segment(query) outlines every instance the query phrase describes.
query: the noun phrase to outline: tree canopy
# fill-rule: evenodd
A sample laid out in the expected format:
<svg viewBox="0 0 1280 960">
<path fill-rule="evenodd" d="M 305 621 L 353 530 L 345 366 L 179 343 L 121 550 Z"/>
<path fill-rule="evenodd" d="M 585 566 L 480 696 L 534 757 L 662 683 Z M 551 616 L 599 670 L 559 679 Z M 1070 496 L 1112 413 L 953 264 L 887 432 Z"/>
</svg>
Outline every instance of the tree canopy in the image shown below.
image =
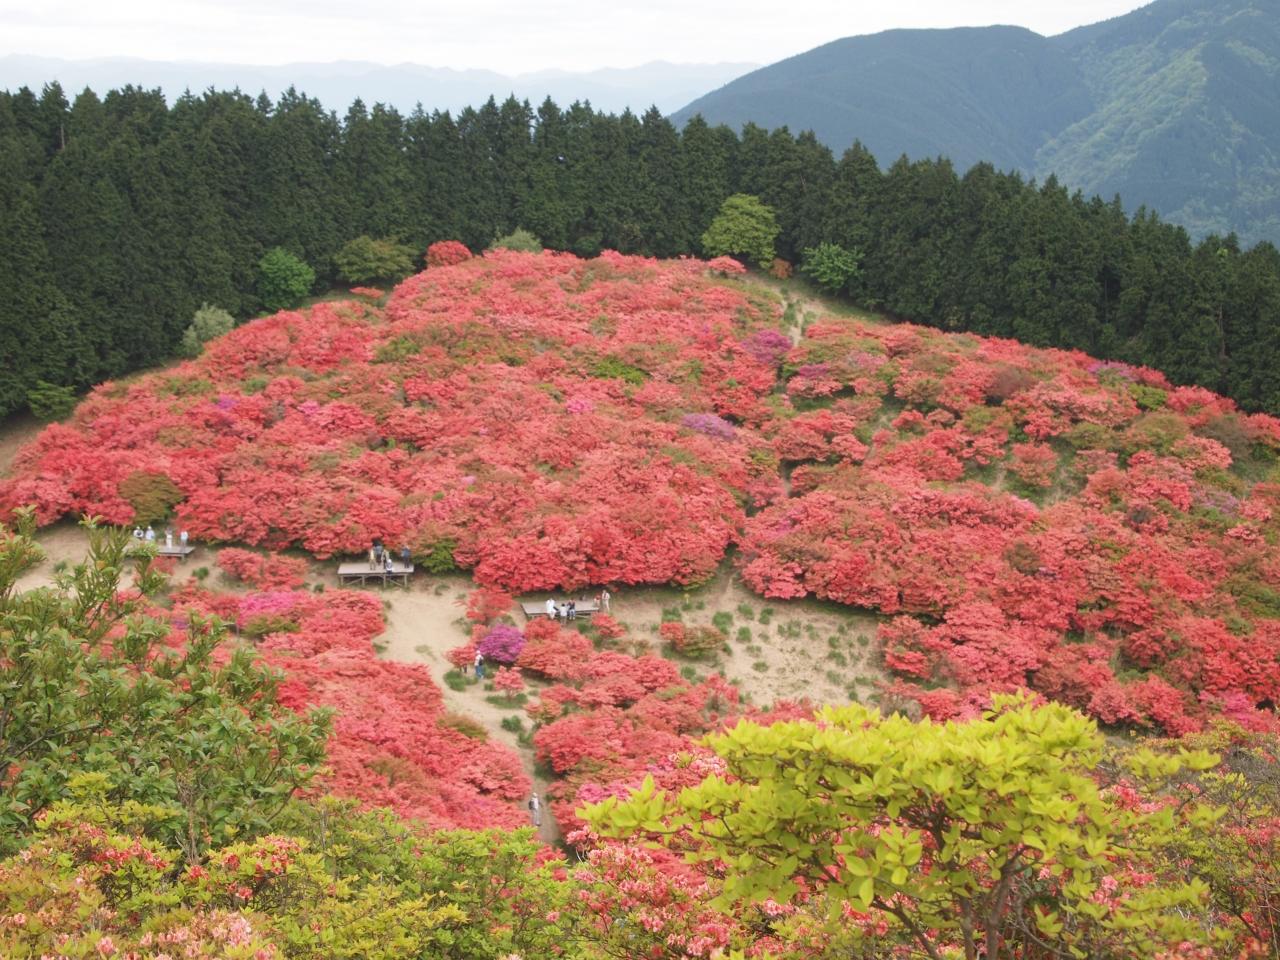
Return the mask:
<svg viewBox="0 0 1280 960">
<path fill-rule="evenodd" d="M 771 263 L 775 254 L 775 244 L 779 231 L 774 211 L 753 195 L 736 194 L 725 199 L 718 213 L 702 236 L 701 242 L 705 256 L 714 257 L 729 255 L 741 256 L 763 267 Z"/>
</svg>

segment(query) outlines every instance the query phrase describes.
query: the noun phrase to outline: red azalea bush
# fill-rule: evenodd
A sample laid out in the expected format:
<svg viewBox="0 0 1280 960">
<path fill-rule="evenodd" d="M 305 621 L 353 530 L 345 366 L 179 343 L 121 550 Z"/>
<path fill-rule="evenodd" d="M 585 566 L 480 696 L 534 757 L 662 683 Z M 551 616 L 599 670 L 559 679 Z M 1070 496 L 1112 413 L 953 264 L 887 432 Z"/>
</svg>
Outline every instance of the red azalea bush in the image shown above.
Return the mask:
<svg viewBox="0 0 1280 960">
<path fill-rule="evenodd" d="M 459 241 L 453 240 L 446 240 L 433 243 L 427 248 L 425 260 L 428 267 L 442 267 L 455 265 L 471 259 L 472 255 L 469 249 Z"/>
<path fill-rule="evenodd" d="M 228 548 L 219 551 L 216 560 L 217 565 L 230 576 L 256 589 L 265 591 L 293 589 L 302 586 L 307 570 L 307 563 L 303 558 L 286 557 L 276 553 L 265 554 L 238 548 Z"/>
</svg>

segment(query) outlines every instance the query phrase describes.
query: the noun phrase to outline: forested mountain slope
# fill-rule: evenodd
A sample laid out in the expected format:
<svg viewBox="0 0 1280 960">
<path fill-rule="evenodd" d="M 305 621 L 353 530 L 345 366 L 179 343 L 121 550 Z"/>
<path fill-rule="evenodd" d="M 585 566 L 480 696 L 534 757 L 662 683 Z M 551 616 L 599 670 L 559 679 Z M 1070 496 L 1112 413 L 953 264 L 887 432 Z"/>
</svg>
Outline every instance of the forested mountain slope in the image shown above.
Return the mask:
<svg viewBox="0 0 1280 960">
<path fill-rule="evenodd" d="M 750 73 L 691 103 L 672 117 L 678 125 L 695 114 L 737 128 L 748 122 L 768 128 L 787 126 L 793 131 L 812 130 L 823 143 L 840 152 L 856 140 L 887 162 L 904 153 L 915 159 L 947 155 L 962 171 L 983 160 L 1003 169 L 1031 170 L 1038 144 L 1090 114 L 1093 100 L 1074 62 L 1044 38 L 1024 28 L 999 26 L 945 30 L 901 30 L 842 39 Z"/>
<path fill-rule="evenodd" d="M 882 159 L 949 157 L 962 171 L 981 159 L 1043 179 L 1054 173 L 1067 186 L 1107 197 L 1122 195 L 1130 212 L 1145 205 L 1197 234 L 1237 232 L 1246 242 L 1280 239 L 1280 196 L 1275 185 L 1280 153 L 1280 4 L 1272 0 L 1159 0 L 1130 14 L 1052 38 L 1009 27 L 931 31 L 900 31 L 843 39 L 751 73 L 691 103 L 673 117 L 678 124 L 694 114 L 736 128 L 745 123 L 813 130 L 823 142 L 840 151 L 858 139 Z"/>
</svg>

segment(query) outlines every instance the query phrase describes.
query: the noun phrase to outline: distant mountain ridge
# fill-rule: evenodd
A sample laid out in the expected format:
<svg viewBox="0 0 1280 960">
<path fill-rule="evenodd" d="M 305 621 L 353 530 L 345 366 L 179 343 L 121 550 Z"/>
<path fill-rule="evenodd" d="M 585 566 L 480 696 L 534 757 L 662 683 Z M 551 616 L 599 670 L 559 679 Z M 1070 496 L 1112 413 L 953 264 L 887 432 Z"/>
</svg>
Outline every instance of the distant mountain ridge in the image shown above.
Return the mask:
<svg viewBox="0 0 1280 960">
<path fill-rule="evenodd" d="M 492 96 L 501 100 L 512 94 L 536 104 L 548 96 L 561 105 L 588 100 L 596 109 L 617 114 L 628 107 L 637 113 L 655 105 L 666 114 L 704 92 L 756 68 L 752 63 L 678 64 L 656 61 L 632 68 L 608 68 L 586 72 L 549 70 L 511 76 L 487 70 L 458 70 L 414 64 L 384 65 L 367 62 L 297 63 L 275 66 L 160 61 L 131 58 L 69 60 L 21 55 L 0 56 L 0 88 L 13 90 L 26 84 L 38 93 L 44 84 L 56 79 L 72 97 L 86 86 L 101 92 L 130 84 L 163 90 L 171 99 L 187 89 L 198 93 L 208 88 L 239 89 L 253 95 L 265 90 L 273 99 L 291 85 L 341 114 L 358 97 L 368 104 L 381 101 L 407 113 L 420 102 L 426 110 L 457 111 L 466 106 L 477 106 Z"/>
<path fill-rule="evenodd" d="M 982 161 L 1044 179 L 1052 174 L 1071 187 L 1108 198 L 1118 193 L 1130 210 L 1144 205 L 1197 234 L 1236 232 L 1245 242 L 1280 241 L 1280 0 L 1158 0 L 1127 15 L 1047 38 L 1022 28 L 1002 26 L 943 30 L 903 30 L 842 39 L 745 75 L 687 105 L 672 116 L 678 124 L 699 113 L 710 123 L 810 129 L 837 153 L 858 139 L 885 165 L 904 153 L 913 159 L 946 155 L 962 170 Z"/>
</svg>

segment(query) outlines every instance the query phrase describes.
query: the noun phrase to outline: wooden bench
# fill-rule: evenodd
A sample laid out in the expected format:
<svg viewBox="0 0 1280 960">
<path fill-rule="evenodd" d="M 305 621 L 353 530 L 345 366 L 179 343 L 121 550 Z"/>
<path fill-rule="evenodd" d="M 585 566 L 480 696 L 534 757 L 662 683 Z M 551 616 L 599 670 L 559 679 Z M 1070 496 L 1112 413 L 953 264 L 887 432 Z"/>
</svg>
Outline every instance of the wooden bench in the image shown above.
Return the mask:
<svg viewBox="0 0 1280 960">
<path fill-rule="evenodd" d="M 132 553 L 149 546 L 154 547 L 156 556 L 165 557 L 177 557 L 180 562 L 195 551 L 196 547 L 190 544 L 184 545 L 177 543 L 167 545 L 161 541 L 150 541 L 133 539 L 126 548 L 126 552 Z"/>
<path fill-rule="evenodd" d="M 527 620 L 547 617 L 546 606 L 546 600 L 538 602 L 532 601 L 527 602 L 521 601 L 520 606 Z M 594 600 L 578 599 L 576 603 L 576 619 L 589 619 L 600 610 L 598 602 Z M 562 606 L 565 601 L 561 601 L 558 605 Z"/>
<path fill-rule="evenodd" d="M 370 580 L 379 581 L 384 587 L 388 584 L 402 586 L 407 589 L 409 585 L 409 580 L 415 569 L 414 565 L 394 562 L 389 571 L 382 566 L 370 566 L 367 560 L 340 564 L 338 571 L 339 582 L 343 585 L 358 582 L 364 587 Z"/>
</svg>

